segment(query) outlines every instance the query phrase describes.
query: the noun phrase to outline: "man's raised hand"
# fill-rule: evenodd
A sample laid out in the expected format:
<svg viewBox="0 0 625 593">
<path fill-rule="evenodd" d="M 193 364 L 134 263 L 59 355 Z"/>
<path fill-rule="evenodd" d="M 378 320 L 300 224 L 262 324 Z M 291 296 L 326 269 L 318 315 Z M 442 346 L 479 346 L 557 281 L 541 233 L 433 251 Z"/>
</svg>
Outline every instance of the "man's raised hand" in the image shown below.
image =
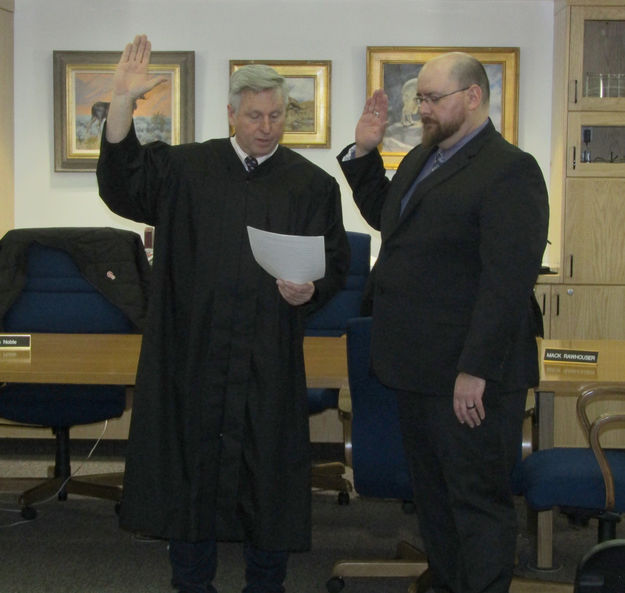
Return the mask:
<svg viewBox="0 0 625 593">
<path fill-rule="evenodd" d="M 151 52 L 151 45 L 146 35 L 137 35 L 134 40 L 125 47 L 114 74 L 113 81 L 112 96 L 107 116 L 106 129 L 106 138 L 109 142 L 116 143 L 124 139 L 129 132 L 137 99 L 144 98 L 144 95 L 166 79 L 157 77 L 151 78 L 147 75 Z"/>
<path fill-rule="evenodd" d="M 355 136 L 356 146 L 356 157 L 363 156 L 377 147 L 382 141 L 387 123 L 388 111 L 388 98 L 386 94 L 382 89 L 378 89 L 373 94 L 366 102 L 361 116 L 357 124 Z"/>
<path fill-rule="evenodd" d="M 127 44 L 123 52 L 114 74 L 113 85 L 113 95 L 126 95 L 134 101 L 144 95 L 166 79 L 157 77 L 151 78 L 147 75 L 151 52 L 151 44 L 146 35 L 137 35 L 132 43 Z"/>
</svg>

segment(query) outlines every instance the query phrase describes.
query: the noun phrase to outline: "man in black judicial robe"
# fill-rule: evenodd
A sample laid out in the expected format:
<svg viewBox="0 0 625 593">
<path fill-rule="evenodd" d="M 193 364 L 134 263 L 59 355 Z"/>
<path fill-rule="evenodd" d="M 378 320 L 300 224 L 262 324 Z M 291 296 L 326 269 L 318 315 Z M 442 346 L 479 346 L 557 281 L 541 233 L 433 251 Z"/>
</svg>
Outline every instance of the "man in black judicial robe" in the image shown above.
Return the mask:
<svg viewBox="0 0 625 593">
<path fill-rule="evenodd" d="M 151 43 L 140 35 L 125 50 L 115 73 L 113 94 L 97 169 L 100 194 L 108 206 L 119 215 L 156 226 L 153 285 L 138 371 L 121 508 L 121 526 L 127 529 L 170 539 L 173 585 L 183 592 L 215 591 L 216 539 L 245 539 L 247 593 L 274 593 L 283 590 L 287 552 L 308 550 L 311 541 L 309 432 L 303 349 L 305 314 L 326 302 L 344 283 L 350 253 L 343 226 L 338 185 L 332 177 L 296 153 L 278 144 L 284 128 L 287 93 L 283 78 L 266 66 L 244 67 L 232 76 L 228 112 L 235 137 L 173 147 L 160 142 L 141 146 L 132 127 L 132 101 L 159 83 L 147 75 Z M 276 233 L 325 236 L 326 276 L 314 283 L 296 284 L 272 278 L 254 261 L 247 236 L 247 225 Z M 245 170 L 245 156 L 258 159 L 252 170 Z"/>
</svg>

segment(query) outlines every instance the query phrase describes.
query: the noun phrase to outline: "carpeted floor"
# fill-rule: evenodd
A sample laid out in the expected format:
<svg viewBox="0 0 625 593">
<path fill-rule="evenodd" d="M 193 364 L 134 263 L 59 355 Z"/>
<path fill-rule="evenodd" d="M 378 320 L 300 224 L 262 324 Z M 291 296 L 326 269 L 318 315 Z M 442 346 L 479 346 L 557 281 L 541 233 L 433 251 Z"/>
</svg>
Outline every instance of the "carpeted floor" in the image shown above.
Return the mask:
<svg viewBox="0 0 625 593">
<path fill-rule="evenodd" d="M 107 501 L 74 497 L 63 503 L 53 500 L 38 507 L 38 518 L 30 522 L 22 522 L 17 505 L 16 489 L 23 486 L 15 477 L 32 475 L 33 467 L 47 467 L 49 457 L 46 445 L 20 452 L 0 440 L 0 593 L 171 593 L 166 542 L 140 539 L 119 529 L 113 503 Z M 335 494 L 316 492 L 313 497 L 313 550 L 308 553 L 291 555 L 287 585 L 288 593 L 324 593 L 334 562 L 343 558 L 391 558 L 400 538 L 419 546 L 415 515 L 405 514 L 397 501 L 368 500 L 353 496 L 349 506 L 338 506 Z M 511 593 L 551 593 L 550 584 L 567 583 L 564 587 L 556 587 L 553 592 L 572 592 L 575 569 L 580 558 L 595 542 L 595 525 L 584 528 L 571 528 L 564 517 L 557 515 L 555 525 L 555 559 L 563 567 L 557 572 L 540 575 L 528 569 L 527 564 L 533 557 L 531 539 L 525 530 L 525 512 L 523 501 L 518 500 L 520 526 L 518 578 Z M 215 583 L 220 593 L 237 593 L 243 586 L 243 566 L 240 544 L 224 543 L 219 546 L 219 572 Z M 406 593 L 411 582 L 406 579 L 350 578 L 345 581 L 344 593 Z M 123 462 L 109 448 L 84 465 L 84 471 L 106 471 Z M 619 526 L 619 537 L 624 537 L 623 528 Z M 37 469 L 38 475 L 45 475 L 45 470 Z"/>
</svg>

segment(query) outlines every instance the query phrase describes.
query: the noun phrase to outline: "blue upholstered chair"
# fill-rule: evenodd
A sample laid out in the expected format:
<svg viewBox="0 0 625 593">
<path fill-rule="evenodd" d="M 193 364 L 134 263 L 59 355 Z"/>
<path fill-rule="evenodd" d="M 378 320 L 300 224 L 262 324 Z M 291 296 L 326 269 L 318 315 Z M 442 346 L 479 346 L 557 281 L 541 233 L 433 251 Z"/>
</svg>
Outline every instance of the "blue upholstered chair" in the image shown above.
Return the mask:
<svg viewBox="0 0 625 593">
<path fill-rule="evenodd" d="M 354 487 L 359 496 L 410 501 L 413 497 L 411 481 L 400 432 L 396 398 L 394 392 L 384 386 L 371 374 L 370 365 L 371 317 L 349 319 L 347 326 L 347 347 L 351 410 L 352 460 Z M 327 588 L 330 593 L 336 593 L 344 588 L 344 577 L 420 577 L 420 590 L 427 588 L 425 584 L 427 564 L 424 554 L 406 542 L 399 542 L 396 559 L 354 560 L 341 560 L 335 564 Z"/>
<path fill-rule="evenodd" d="M 413 499 L 412 487 L 400 431 L 396 398 L 395 393 L 380 383 L 370 370 L 371 317 L 362 317 L 348 320 L 347 349 L 351 407 L 352 464 L 354 476 L 354 487 L 359 496 L 382 498 L 391 498 L 405 501 Z"/>
<path fill-rule="evenodd" d="M 367 233 L 347 232 L 351 253 L 350 265 L 345 287 L 330 300 L 324 307 L 317 311 L 307 320 L 306 335 L 313 336 L 340 336 L 345 334 L 348 319 L 361 315 L 361 305 L 364 291 L 370 270 L 371 237 Z M 334 462 L 314 465 L 312 471 L 312 487 L 339 491 L 339 504 L 347 504 L 349 500 L 350 482 L 344 478 L 345 466 L 344 462 Z M 339 389 L 320 389 L 308 389 L 309 414 L 314 415 L 329 409 L 338 409 Z M 344 439 L 347 459 L 349 456 L 349 417 L 343 414 Z"/>
<path fill-rule="evenodd" d="M 22 235 L 15 229 L 0 242 L 0 269 L 3 273 L 16 261 L 15 253 L 26 262 L 18 266 L 17 277 L 24 281 L 23 287 L 1 317 L 1 328 L 6 333 L 130 333 L 139 331 L 139 326 L 83 277 L 74 260 L 66 251 L 34 241 L 23 247 L 19 245 Z M 90 476 L 83 480 L 71 475 L 70 460 L 70 427 L 102 421 L 121 416 L 126 406 L 126 388 L 122 386 L 6 383 L 0 386 L 0 417 L 19 423 L 51 428 L 55 436 L 56 449 L 54 477 L 21 494 L 19 499 L 24 517 L 30 519 L 36 517 L 36 510 L 31 505 L 58 495 L 59 500 L 66 500 L 68 492 L 119 501 L 121 497 L 121 475 L 99 477 Z M 98 229 L 97 247 L 105 250 L 109 248 L 136 250 L 124 263 L 110 262 L 110 269 L 117 273 L 116 282 L 128 282 L 150 271 L 139 239 L 129 236 L 137 234 L 115 229 Z M 80 236 L 80 229 L 47 229 L 42 232 L 46 242 L 64 244 Z M 146 263 L 141 274 L 125 274 L 121 269 L 132 265 Z M 147 304 L 146 286 L 131 291 L 134 295 L 144 294 L 144 302 L 132 304 L 145 308 Z M 4 295 L 14 287 L 0 286 Z M 24 232 L 32 236 L 33 229 Z"/>
<path fill-rule="evenodd" d="M 589 404 L 599 400 L 625 401 L 625 387 L 588 387 L 581 392 L 577 401 L 577 415 L 589 443 L 589 447 L 558 447 L 536 451 L 523 460 L 519 468 L 521 491 L 531 509 L 539 513 L 539 521 L 551 518 L 551 509 L 558 508 L 574 521 L 583 523 L 590 519 L 598 520 L 598 541 L 602 542 L 616 538 L 616 525 L 625 509 L 625 450 L 604 448 L 601 444 L 601 437 L 606 430 L 625 427 L 625 413 L 605 413 L 593 418 L 589 412 Z M 537 540 L 537 557 L 542 558 L 545 550 L 550 552 L 552 547 L 551 529 L 543 529 Z M 540 513 L 546 513 L 541 520 Z"/>
</svg>

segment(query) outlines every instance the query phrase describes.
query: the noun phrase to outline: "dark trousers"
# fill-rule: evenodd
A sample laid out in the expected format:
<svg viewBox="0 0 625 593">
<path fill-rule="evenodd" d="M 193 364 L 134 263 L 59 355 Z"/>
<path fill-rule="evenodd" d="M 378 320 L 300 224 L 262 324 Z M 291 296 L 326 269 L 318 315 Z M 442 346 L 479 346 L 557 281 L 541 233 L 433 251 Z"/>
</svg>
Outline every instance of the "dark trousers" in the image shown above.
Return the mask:
<svg viewBox="0 0 625 593">
<path fill-rule="evenodd" d="M 500 393 L 489 384 L 484 395 L 486 417 L 480 426 L 473 429 L 459 423 L 454 414 L 451 395 L 425 395 L 412 392 L 398 392 L 400 424 L 406 452 L 412 475 L 420 532 L 425 544 L 434 590 L 438 593 L 508 593 L 514 565 L 517 534 L 517 523 L 510 483 L 511 472 L 520 454 L 526 391 Z"/>
<path fill-rule="evenodd" d="M 172 540 L 169 545 L 169 553 L 172 570 L 172 586 L 182 593 L 218 593 L 212 584 L 216 574 L 217 566 L 217 545 L 214 539 L 194 543 Z M 264 551 L 246 543 L 244 547 L 244 555 L 246 566 L 246 585 L 242 593 L 284 593 L 283 583 L 286 577 L 288 557 L 288 552 L 282 551 Z"/>
</svg>

